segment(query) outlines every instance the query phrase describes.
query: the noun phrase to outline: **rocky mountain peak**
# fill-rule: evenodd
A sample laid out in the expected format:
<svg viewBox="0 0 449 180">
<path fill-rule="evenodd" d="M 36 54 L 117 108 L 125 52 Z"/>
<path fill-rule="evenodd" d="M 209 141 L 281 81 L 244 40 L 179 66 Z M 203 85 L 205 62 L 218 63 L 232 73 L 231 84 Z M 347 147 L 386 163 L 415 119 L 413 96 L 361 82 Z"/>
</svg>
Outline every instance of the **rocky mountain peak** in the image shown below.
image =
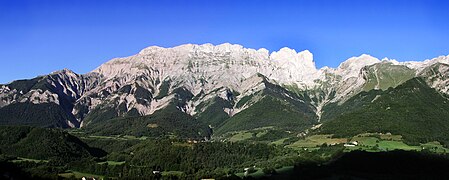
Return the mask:
<svg viewBox="0 0 449 180">
<path fill-rule="evenodd" d="M 356 77 L 360 74 L 360 69 L 366 66 L 381 62 L 380 61 L 380 60 L 372 56 L 365 54 L 363 54 L 357 57 L 352 57 L 348 59 L 339 65 L 337 69 L 337 73 L 346 78 L 346 79 L 352 77 Z"/>
</svg>

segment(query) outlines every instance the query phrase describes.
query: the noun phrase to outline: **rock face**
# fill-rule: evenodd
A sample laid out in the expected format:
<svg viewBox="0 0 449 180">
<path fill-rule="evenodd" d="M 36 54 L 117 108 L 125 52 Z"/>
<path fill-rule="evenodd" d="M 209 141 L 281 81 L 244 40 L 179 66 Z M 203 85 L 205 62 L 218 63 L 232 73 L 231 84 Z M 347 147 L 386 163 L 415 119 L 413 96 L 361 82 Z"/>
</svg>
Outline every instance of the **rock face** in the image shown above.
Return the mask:
<svg viewBox="0 0 449 180">
<path fill-rule="evenodd" d="M 142 50 L 137 54 L 129 57 L 113 59 L 89 73 L 81 75 L 66 69 L 28 80 L 20 80 L 0 86 L 0 115 L 3 109 L 14 104 L 55 104 L 61 107 L 56 113 L 64 113 L 64 118 L 55 126 L 68 127 L 78 127 L 85 126 L 92 122 L 116 117 L 149 115 L 170 105 L 175 105 L 177 109 L 194 117 L 203 117 L 213 106 L 215 113 L 223 113 L 230 117 L 250 107 L 266 96 L 273 96 L 277 93 L 283 95 L 276 98 L 295 104 L 299 103 L 304 112 L 313 111 L 316 116 L 306 115 L 318 123 L 324 108 L 330 103 L 342 103 L 357 93 L 374 89 L 385 89 L 396 86 L 408 79 L 416 76 L 425 77 L 427 84 L 442 93 L 448 94 L 448 70 L 449 56 L 443 56 L 421 62 L 399 62 L 386 59 L 382 60 L 366 55 L 350 58 L 342 63 L 338 68 L 316 68 L 312 53 L 306 50 L 300 52 L 287 48 L 283 48 L 276 52 L 269 53 L 266 49 L 255 50 L 228 43 L 214 46 L 210 44 L 197 45 L 188 44 L 170 48 L 152 46 Z M 21 116 L 17 121 L 33 121 L 33 114 Z M 6 120 L 0 118 L 0 122 L 12 122 L 15 118 Z M 406 74 L 394 79 L 399 74 Z M 259 93 L 261 92 L 277 92 L 275 93 Z"/>
</svg>

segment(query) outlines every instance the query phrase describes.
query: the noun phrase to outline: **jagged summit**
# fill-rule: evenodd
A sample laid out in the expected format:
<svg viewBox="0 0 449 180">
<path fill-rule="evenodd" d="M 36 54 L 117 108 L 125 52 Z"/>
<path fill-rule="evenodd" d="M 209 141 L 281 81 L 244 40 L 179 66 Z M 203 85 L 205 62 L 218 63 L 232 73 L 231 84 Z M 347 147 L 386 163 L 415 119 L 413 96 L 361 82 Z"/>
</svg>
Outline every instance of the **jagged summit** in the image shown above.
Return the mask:
<svg viewBox="0 0 449 180">
<path fill-rule="evenodd" d="M 337 73 L 347 78 L 352 77 L 354 77 L 358 75 L 361 68 L 366 66 L 374 64 L 380 62 L 380 60 L 372 56 L 365 54 L 363 54 L 357 57 L 352 57 L 343 62 L 339 65 L 337 69 Z"/>
<path fill-rule="evenodd" d="M 267 49 L 263 48 L 258 49 L 244 48 L 242 45 L 236 44 L 225 43 L 217 45 L 208 43 L 204 44 L 186 44 L 168 48 L 156 46 L 150 46 L 141 50 L 137 55 L 146 55 L 150 54 L 157 53 L 157 51 L 168 51 L 172 53 L 188 53 L 192 55 L 192 56 L 196 55 L 213 53 L 216 54 L 226 54 L 230 55 L 232 54 L 237 55 L 240 53 L 247 53 L 261 55 L 258 59 L 263 60 L 269 60 L 278 61 L 282 60 L 295 61 L 305 61 L 308 63 L 313 63 L 313 56 L 311 52 L 307 50 L 302 51 L 297 53 L 296 50 L 285 47 L 282 48 L 278 51 L 274 51 L 270 53 Z"/>
<path fill-rule="evenodd" d="M 50 74 L 54 74 L 65 73 L 72 73 L 70 74 L 74 73 L 75 73 L 75 72 L 67 68 L 64 68 L 64 69 L 51 72 Z"/>
<path fill-rule="evenodd" d="M 146 48 L 136 55 L 124 58 L 116 58 L 102 65 L 93 71 L 103 75 L 105 78 L 112 78 L 118 76 L 139 76 L 143 74 L 153 73 L 157 73 L 160 79 L 170 78 L 175 79 L 186 74 L 192 74 L 192 76 L 200 78 L 205 76 L 225 78 L 229 76 L 238 76 L 230 81 L 233 83 L 242 79 L 247 78 L 256 73 L 260 73 L 278 81 L 285 83 L 295 81 L 307 81 L 315 78 L 310 76 L 316 76 L 317 70 L 313 61 L 313 55 L 307 50 L 298 53 L 292 49 L 286 48 L 270 53 L 264 48 L 258 50 L 246 48 L 240 45 L 226 43 L 218 45 L 206 44 L 201 45 L 191 44 L 182 45 L 171 48 L 164 48 L 153 46 Z M 154 69 L 158 69 L 158 72 L 148 72 Z"/>
</svg>

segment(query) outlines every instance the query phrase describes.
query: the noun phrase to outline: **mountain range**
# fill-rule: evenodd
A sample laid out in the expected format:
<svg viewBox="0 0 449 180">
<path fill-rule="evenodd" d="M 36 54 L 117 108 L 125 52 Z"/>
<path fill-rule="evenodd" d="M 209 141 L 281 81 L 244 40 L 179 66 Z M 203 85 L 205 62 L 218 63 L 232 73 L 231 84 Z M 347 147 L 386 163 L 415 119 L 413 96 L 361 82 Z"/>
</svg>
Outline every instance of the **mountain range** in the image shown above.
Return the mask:
<svg viewBox="0 0 449 180">
<path fill-rule="evenodd" d="M 238 45 L 225 43 L 220 45 L 205 44 L 201 45 L 187 44 L 171 48 L 152 46 L 144 49 L 134 56 L 112 59 L 89 73 L 81 74 L 65 69 L 31 79 L 14 81 L 8 84 L 0 85 L 0 125 L 27 125 L 44 127 L 81 128 L 100 134 L 121 134 L 154 136 L 173 135 L 189 138 L 208 138 L 232 132 L 268 127 L 272 127 L 293 133 L 305 133 L 313 130 L 317 133 L 326 133 L 344 136 L 370 132 L 390 132 L 403 135 L 406 140 L 428 141 L 432 140 L 449 141 L 444 132 L 449 132 L 449 70 L 449 56 L 442 56 L 420 62 L 400 62 L 386 58 L 381 60 L 366 54 L 348 59 L 335 68 L 324 67 L 317 70 L 311 51 L 306 50 L 298 52 L 287 47 L 271 53 L 265 49 L 251 49 Z"/>
</svg>

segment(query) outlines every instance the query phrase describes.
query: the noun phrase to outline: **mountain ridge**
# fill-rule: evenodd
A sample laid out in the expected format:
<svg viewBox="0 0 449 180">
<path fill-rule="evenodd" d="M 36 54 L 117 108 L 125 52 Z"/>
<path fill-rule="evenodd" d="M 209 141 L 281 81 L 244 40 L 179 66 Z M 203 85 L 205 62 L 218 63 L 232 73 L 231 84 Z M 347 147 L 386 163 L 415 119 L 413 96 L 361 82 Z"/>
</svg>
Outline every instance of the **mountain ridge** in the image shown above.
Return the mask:
<svg viewBox="0 0 449 180">
<path fill-rule="evenodd" d="M 442 56 L 420 62 L 399 62 L 385 58 L 381 60 L 366 54 L 348 59 L 335 68 L 324 67 L 317 69 L 311 52 L 307 50 L 299 51 L 288 48 L 282 48 L 278 51 L 270 52 L 263 48 L 257 50 L 244 47 L 240 45 L 226 43 L 219 45 L 205 44 L 201 45 L 187 44 L 169 48 L 151 46 L 141 50 L 138 54 L 122 58 L 115 58 L 103 64 L 89 73 L 81 74 L 65 69 L 31 79 L 15 81 L 0 86 L 0 110 L 9 105 L 19 103 L 41 104 L 45 103 L 56 104 L 62 108 L 57 112 L 66 114 L 62 127 L 84 127 L 92 121 L 122 117 L 150 115 L 173 104 L 180 111 L 195 117 L 212 117 L 206 113 L 214 112 L 224 115 L 212 122 L 217 125 L 250 107 L 266 96 L 276 97 L 283 101 L 294 102 L 295 106 L 306 104 L 315 113 L 315 117 L 307 116 L 316 124 L 320 123 L 322 112 L 331 104 L 341 104 L 358 93 L 375 89 L 387 89 L 398 85 L 414 77 L 424 77 L 428 85 L 447 95 L 447 78 L 449 56 Z M 270 87 L 275 89 L 282 97 L 261 93 Z M 30 114 L 24 114 L 18 121 L 33 119 Z M 0 120 L 2 123 L 8 122 L 12 119 Z M 401 77 L 396 74 L 407 74 Z"/>
</svg>

